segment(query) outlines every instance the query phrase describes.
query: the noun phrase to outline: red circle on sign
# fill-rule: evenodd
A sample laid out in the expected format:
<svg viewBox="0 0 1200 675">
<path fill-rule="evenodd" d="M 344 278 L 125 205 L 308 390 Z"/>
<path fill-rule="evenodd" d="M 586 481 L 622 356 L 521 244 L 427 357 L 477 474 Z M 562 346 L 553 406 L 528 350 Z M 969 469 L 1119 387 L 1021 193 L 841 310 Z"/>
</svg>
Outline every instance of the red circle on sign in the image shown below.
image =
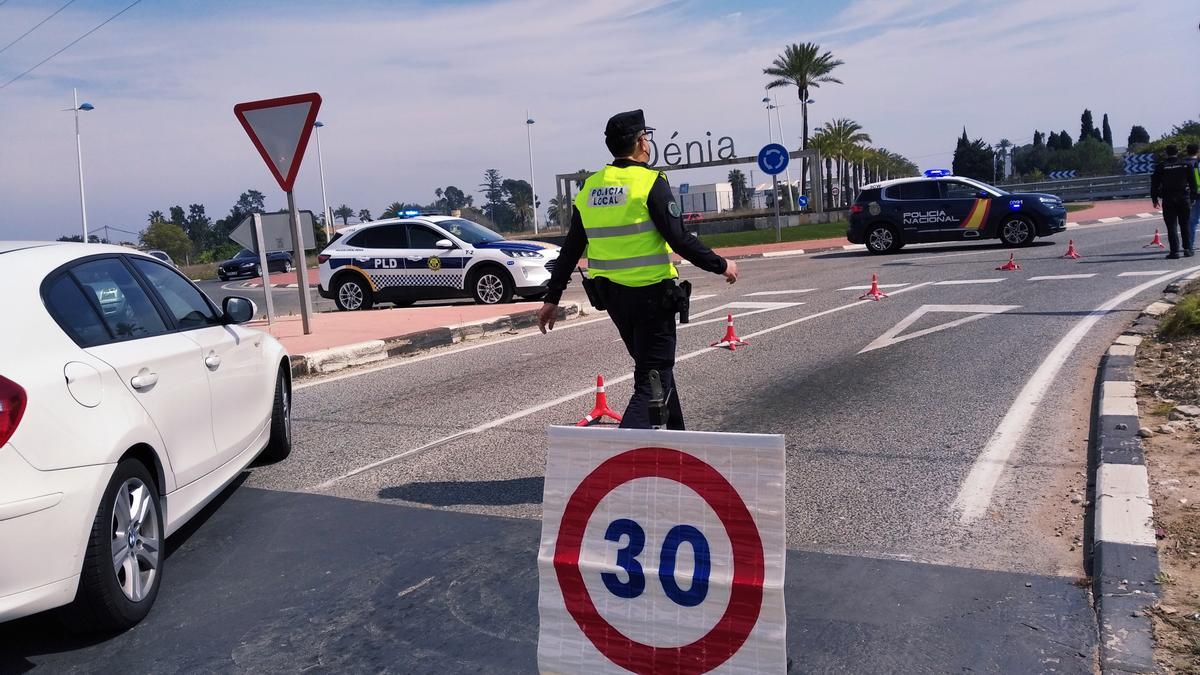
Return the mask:
<svg viewBox="0 0 1200 675">
<path fill-rule="evenodd" d="M 704 673 L 722 664 L 740 649 L 757 623 L 762 601 L 764 574 L 764 554 L 757 527 L 747 507 L 733 486 L 713 467 L 687 453 L 665 448 L 640 448 L 622 453 L 607 460 L 585 477 L 568 501 L 564 511 L 555 547 L 554 566 L 567 610 L 595 647 L 615 664 L 637 673 L 669 672 Z M 697 641 L 680 647 L 657 647 L 637 642 L 625 636 L 602 617 L 593 603 L 578 565 L 584 533 L 593 512 L 603 498 L 616 487 L 636 479 L 654 477 L 676 481 L 690 488 L 702 497 L 718 516 L 730 538 L 734 566 L 731 592 L 727 608 L 713 628 Z"/>
</svg>

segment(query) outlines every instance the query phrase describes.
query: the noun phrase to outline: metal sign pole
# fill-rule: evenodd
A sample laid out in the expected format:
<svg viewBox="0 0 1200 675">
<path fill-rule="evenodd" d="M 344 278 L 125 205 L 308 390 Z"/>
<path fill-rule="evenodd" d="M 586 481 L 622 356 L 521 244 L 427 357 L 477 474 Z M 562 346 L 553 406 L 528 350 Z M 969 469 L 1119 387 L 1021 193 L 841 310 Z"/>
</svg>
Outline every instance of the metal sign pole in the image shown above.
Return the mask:
<svg viewBox="0 0 1200 675">
<path fill-rule="evenodd" d="M 780 216 L 780 196 L 778 188 L 778 174 L 772 174 L 774 198 L 775 224 L 777 237 L 776 242 L 782 242 L 782 236 Z"/>
<path fill-rule="evenodd" d="M 273 325 L 275 315 L 272 294 L 272 286 L 270 282 L 270 275 L 267 252 L 265 244 L 261 214 L 253 213 L 255 238 L 259 255 L 260 274 L 263 282 L 268 325 Z"/>
<path fill-rule="evenodd" d="M 293 240 L 293 258 L 294 268 L 296 272 L 298 289 L 300 293 L 300 299 L 303 333 L 307 335 L 312 333 L 311 325 L 312 312 L 303 235 L 301 228 L 299 214 L 295 205 L 293 192 L 287 191 L 288 208 L 291 220 Z"/>
</svg>

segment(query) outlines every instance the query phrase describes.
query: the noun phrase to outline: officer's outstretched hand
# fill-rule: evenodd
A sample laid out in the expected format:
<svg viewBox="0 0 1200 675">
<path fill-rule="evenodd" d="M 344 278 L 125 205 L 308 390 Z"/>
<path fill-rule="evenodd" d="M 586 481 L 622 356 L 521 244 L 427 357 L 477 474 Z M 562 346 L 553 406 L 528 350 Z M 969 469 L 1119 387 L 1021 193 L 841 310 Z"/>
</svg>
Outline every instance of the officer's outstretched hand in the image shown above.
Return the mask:
<svg viewBox="0 0 1200 675">
<path fill-rule="evenodd" d="M 727 260 L 727 267 L 724 273 L 727 283 L 732 284 L 736 282 L 738 278 L 738 269 L 735 261 L 731 260 Z"/>
<path fill-rule="evenodd" d="M 548 330 L 552 330 L 557 319 L 557 305 L 549 303 L 544 303 L 538 311 L 537 317 L 538 321 L 538 325 L 541 333 L 546 334 Z"/>
</svg>

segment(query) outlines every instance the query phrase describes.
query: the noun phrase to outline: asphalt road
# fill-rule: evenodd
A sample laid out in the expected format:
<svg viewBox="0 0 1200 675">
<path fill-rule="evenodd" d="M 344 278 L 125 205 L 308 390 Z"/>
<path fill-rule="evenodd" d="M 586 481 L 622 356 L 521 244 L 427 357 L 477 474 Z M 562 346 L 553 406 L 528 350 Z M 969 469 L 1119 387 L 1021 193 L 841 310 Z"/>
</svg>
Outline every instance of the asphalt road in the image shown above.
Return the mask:
<svg viewBox="0 0 1200 675">
<path fill-rule="evenodd" d="M 1171 261 L 1143 248 L 1158 220 L 1077 228 L 1016 253 L 1021 272 L 995 271 L 1009 251 L 990 245 L 914 247 L 886 258 L 851 252 L 743 261 L 736 286 L 686 266 L 682 275 L 696 283 L 692 323 L 681 327 L 677 376 L 689 429 L 784 434 L 787 440 L 788 645 L 795 671 L 964 670 L 1091 672 L 1096 630 L 1087 590 L 1073 583 L 1086 574 L 1083 505 L 1070 503 L 1072 493 L 1085 493 L 1089 409 L 1098 357 L 1134 314 L 1161 291 L 1167 275 L 1200 268 L 1194 259 Z M 564 323 L 548 337 L 529 331 L 302 384 L 295 395 L 296 447 L 288 462 L 254 468 L 225 504 L 177 541 L 160 606 L 137 630 L 95 645 L 41 639 L 36 618 L 0 634 L 0 646 L 29 643 L 14 663 L 89 670 L 139 652 L 160 666 L 196 659 L 214 669 L 322 667 L 361 670 L 518 672 L 532 670 L 537 626 L 535 559 L 548 425 L 572 424 L 591 408 L 591 382 L 602 372 L 615 408 L 627 401 L 631 363 L 607 317 L 594 315 Z M 706 348 L 721 336 L 727 311 L 751 346 L 731 352 Z M 229 602 L 269 621 L 223 631 Z M 881 302 L 856 301 L 874 272 L 891 297 Z M 176 635 L 178 649 L 145 648 L 155 629 Z M 1085 258 L 1061 260 L 1068 236 Z"/>
</svg>

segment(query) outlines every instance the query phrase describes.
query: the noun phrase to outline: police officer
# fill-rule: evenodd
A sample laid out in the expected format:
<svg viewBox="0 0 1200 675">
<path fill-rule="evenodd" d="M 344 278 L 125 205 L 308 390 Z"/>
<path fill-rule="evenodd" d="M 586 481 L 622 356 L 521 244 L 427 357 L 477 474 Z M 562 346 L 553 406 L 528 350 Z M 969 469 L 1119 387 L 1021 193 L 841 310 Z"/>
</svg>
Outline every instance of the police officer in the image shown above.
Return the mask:
<svg viewBox="0 0 1200 675">
<path fill-rule="evenodd" d="M 1186 147 L 1187 156 L 1186 161 L 1191 168 L 1193 179 L 1193 184 L 1200 193 L 1200 144 L 1190 142 Z M 1200 201 L 1194 198 L 1191 204 L 1189 229 L 1194 250 L 1198 246 L 1197 238 L 1200 228 Z"/>
<path fill-rule="evenodd" d="M 1165 148 L 1166 159 L 1156 166 L 1151 178 L 1151 197 L 1153 206 L 1157 209 L 1161 198 L 1163 215 L 1168 233 L 1170 252 L 1166 257 L 1171 260 L 1180 258 L 1181 242 L 1184 257 L 1193 257 L 1194 251 L 1191 230 L 1189 226 L 1190 205 L 1197 199 L 1197 189 L 1192 168 L 1187 161 L 1179 157 L 1177 145 L 1171 144 Z"/>
<path fill-rule="evenodd" d="M 586 252 L 589 276 L 600 301 L 607 310 L 635 364 L 634 393 L 622 417 L 621 428 L 650 428 L 651 370 L 658 371 L 663 391 L 667 394 L 667 429 L 684 430 L 682 411 L 673 378 L 676 344 L 675 300 L 679 292 L 675 280 L 679 276 L 669 254 L 673 251 L 703 271 L 724 275 L 729 284 L 738 279 L 737 263 L 720 257 L 683 228 L 681 210 L 663 173 L 648 167 L 653 129 L 646 125 L 642 109 L 616 114 L 607 123 L 604 140 L 615 160 L 587 179 L 576 198 L 570 227 L 537 319 L 542 333 L 554 326 L 558 302 L 581 256 Z"/>
</svg>

